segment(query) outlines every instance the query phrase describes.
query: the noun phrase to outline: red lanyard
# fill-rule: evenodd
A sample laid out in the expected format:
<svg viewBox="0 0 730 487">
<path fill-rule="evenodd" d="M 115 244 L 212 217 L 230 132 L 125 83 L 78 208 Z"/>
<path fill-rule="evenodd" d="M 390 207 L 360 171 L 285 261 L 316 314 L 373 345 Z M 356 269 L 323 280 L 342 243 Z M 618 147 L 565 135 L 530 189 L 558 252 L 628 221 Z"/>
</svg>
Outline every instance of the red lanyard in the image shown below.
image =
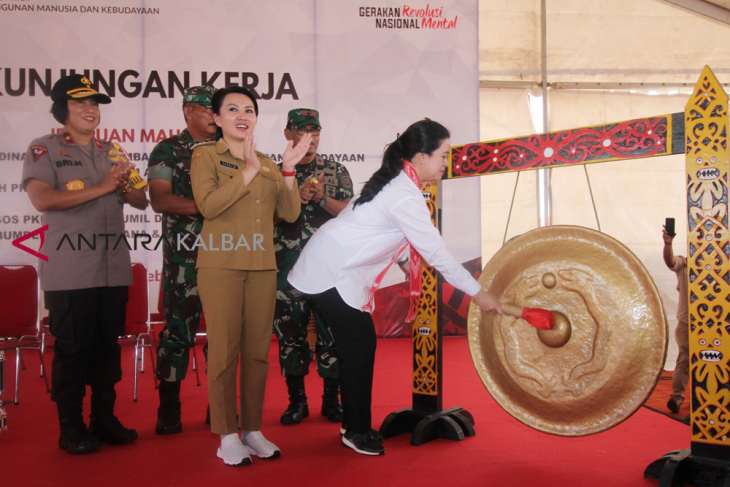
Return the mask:
<svg viewBox="0 0 730 487">
<path fill-rule="evenodd" d="M 415 319 L 419 305 L 421 293 L 421 256 L 411 244 L 410 253 L 410 306 L 406 321 L 411 322 Z M 397 260 L 405 249 L 410 244 L 406 243 L 398 252 L 387 266 L 378 276 L 374 282 L 369 294 L 368 302 L 361 310 L 372 313 L 374 307 L 374 295 L 388 270 Z M 415 169 L 411 162 L 403 159 L 403 170 L 406 174 L 420 190 L 420 181 Z"/>
</svg>

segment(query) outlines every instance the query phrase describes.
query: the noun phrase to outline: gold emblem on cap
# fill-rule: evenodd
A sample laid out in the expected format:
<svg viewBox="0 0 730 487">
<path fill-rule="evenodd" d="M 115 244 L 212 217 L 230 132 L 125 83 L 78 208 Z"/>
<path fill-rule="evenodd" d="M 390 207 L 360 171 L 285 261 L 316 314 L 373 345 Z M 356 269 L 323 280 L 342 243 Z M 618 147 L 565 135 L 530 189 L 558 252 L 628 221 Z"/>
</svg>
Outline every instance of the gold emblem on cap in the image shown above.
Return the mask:
<svg viewBox="0 0 730 487">
<path fill-rule="evenodd" d="M 89 79 L 85 76 L 79 81 L 86 86 L 85 87 L 77 88 L 67 91 L 67 95 L 71 96 L 73 98 L 84 98 L 95 95 L 100 93 L 91 87 L 91 83 Z"/>
</svg>

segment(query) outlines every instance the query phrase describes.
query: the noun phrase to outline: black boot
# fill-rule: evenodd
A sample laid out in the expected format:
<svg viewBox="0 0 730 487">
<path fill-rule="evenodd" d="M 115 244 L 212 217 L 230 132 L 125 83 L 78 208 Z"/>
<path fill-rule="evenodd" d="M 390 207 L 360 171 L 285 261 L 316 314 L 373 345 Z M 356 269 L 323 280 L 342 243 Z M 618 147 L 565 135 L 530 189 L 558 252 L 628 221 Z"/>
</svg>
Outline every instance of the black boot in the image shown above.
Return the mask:
<svg viewBox="0 0 730 487">
<path fill-rule="evenodd" d="M 179 381 L 170 382 L 162 380 L 159 385 L 159 391 L 160 405 L 158 409 L 157 421 L 154 432 L 158 435 L 168 435 L 182 433 L 180 392 L 181 382 Z"/>
<path fill-rule="evenodd" d="M 100 450 L 100 444 L 96 437 L 89 431 L 84 422 L 82 413 L 83 403 L 80 401 L 72 403 L 57 403 L 60 430 L 61 430 L 58 444 L 60 449 L 65 450 L 72 455 L 79 455 L 94 452 Z"/>
<path fill-rule="evenodd" d="M 298 424 L 309 415 L 307 400 L 304 385 L 304 376 L 297 377 L 286 377 L 286 382 L 289 394 L 289 405 L 281 417 L 280 422 L 285 425 Z"/>
<path fill-rule="evenodd" d="M 113 386 L 104 388 L 98 387 L 92 387 L 90 424 L 89 429 L 94 436 L 101 442 L 107 442 L 111 445 L 119 445 L 129 443 L 135 441 L 138 437 L 137 432 L 133 429 L 125 428 L 114 414 L 114 410 L 116 395 Z"/>
<path fill-rule="evenodd" d="M 321 414 L 327 417 L 330 422 L 343 422 L 343 410 L 339 400 L 339 379 L 324 379 L 324 392 L 322 396 L 322 405 Z"/>
</svg>

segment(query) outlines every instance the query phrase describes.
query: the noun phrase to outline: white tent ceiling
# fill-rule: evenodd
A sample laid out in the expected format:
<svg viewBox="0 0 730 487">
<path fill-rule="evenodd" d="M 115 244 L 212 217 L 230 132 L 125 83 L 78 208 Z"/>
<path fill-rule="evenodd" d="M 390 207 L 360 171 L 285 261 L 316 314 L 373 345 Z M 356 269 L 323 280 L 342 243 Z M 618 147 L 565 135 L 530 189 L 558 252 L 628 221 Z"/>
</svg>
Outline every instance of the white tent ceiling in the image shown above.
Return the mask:
<svg viewBox="0 0 730 487">
<path fill-rule="evenodd" d="M 730 10 L 730 0 L 708 0 L 702 3 L 708 3 L 717 6 L 721 7 L 727 10 Z"/>
<path fill-rule="evenodd" d="M 550 127 L 553 131 L 684 111 L 684 107 L 704 65 L 709 65 L 722 83 L 730 83 L 730 26 L 675 3 L 691 3 L 687 0 L 547 0 L 547 72 Z M 676 322 L 676 276 L 663 264 L 661 229 L 665 216 L 678 219 L 674 253 L 686 255 L 686 197 L 684 159 L 683 155 L 552 169 L 552 223 L 584 226 L 599 229 L 624 243 L 641 259 L 659 287 L 672 328 Z M 531 117 L 528 97 L 541 94 L 541 0 L 480 0 L 481 140 L 493 140 L 536 133 L 541 116 Z M 483 258 L 486 263 L 507 239 L 537 227 L 536 171 L 481 177 Z M 676 347 L 671 339 L 667 368 L 673 369 Z M 713 0 L 711 8 L 730 9 L 730 0 Z"/>
<path fill-rule="evenodd" d="M 724 0 L 663 0 L 667 2 L 689 10 L 696 13 L 725 23 L 730 24 L 730 1 Z"/>
<path fill-rule="evenodd" d="M 547 54 L 548 82 L 640 82 L 649 83 L 690 82 L 693 86 L 703 66 L 709 64 L 722 83 L 730 80 L 730 27 L 661 0 L 547 0 Z M 490 81 L 540 81 L 541 55 L 540 0 L 480 0 L 480 79 Z"/>
</svg>

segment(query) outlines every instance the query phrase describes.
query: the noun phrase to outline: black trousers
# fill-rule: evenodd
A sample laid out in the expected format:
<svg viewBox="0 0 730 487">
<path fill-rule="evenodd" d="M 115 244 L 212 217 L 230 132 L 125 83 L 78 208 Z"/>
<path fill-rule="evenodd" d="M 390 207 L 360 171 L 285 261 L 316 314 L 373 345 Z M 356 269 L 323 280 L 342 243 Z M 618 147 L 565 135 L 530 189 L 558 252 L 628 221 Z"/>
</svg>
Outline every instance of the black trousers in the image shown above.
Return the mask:
<svg viewBox="0 0 730 487">
<path fill-rule="evenodd" d="M 56 339 L 54 347 L 51 399 L 58 403 L 70 403 L 82 401 L 88 384 L 93 388 L 108 389 L 121 380 L 121 348 L 118 343 L 118 339 L 124 332 L 128 291 L 127 286 L 119 286 L 45 292 L 45 306 L 49 311 L 49 327 L 52 334 Z"/>
<path fill-rule="evenodd" d="M 372 318 L 370 314 L 351 307 L 343 301 L 335 287 L 324 292 L 312 296 L 330 328 L 339 354 L 340 368 L 341 395 L 344 417 L 348 430 L 358 433 L 368 433 L 371 427 L 371 410 L 373 375 L 376 346 L 376 334 Z"/>
</svg>

